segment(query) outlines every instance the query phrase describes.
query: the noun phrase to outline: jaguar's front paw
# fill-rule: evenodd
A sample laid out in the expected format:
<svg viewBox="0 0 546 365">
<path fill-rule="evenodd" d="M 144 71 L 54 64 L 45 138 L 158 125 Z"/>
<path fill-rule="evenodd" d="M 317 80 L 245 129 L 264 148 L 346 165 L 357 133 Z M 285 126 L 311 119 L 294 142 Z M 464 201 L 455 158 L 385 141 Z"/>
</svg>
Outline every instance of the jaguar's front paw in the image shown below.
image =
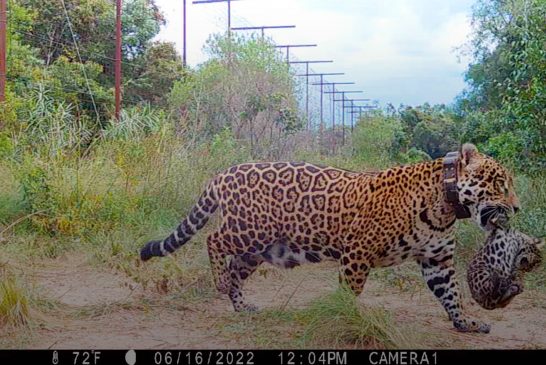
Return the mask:
<svg viewBox="0 0 546 365">
<path fill-rule="evenodd" d="M 457 331 L 461 332 L 490 333 L 491 326 L 483 322 L 471 319 L 462 319 L 452 322 Z"/>
<path fill-rule="evenodd" d="M 260 308 L 252 304 L 244 303 L 239 305 L 235 308 L 236 313 L 237 312 L 244 312 L 251 313 L 258 312 Z"/>
<path fill-rule="evenodd" d="M 217 290 L 222 294 L 229 294 L 230 287 L 229 285 L 225 283 L 219 282 L 216 286 Z"/>
</svg>

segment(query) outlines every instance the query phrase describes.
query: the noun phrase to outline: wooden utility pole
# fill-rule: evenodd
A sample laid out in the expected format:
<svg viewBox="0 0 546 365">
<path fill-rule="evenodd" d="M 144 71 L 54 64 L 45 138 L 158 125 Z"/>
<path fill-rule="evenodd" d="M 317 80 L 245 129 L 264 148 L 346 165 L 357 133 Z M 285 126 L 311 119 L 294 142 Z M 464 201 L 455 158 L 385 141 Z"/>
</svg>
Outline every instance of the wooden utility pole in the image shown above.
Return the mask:
<svg viewBox="0 0 546 365">
<path fill-rule="evenodd" d="M 118 122 L 120 120 L 121 100 L 121 76 L 122 68 L 121 70 L 122 46 L 121 18 L 122 8 L 122 0 L 116 0 L 116 36 L 115 59 L 115 118 Z"/>
<path fill-rule="evenodd" d="M 7 34 L 7 0 L 0 0 L 0 102 L 5 102 L 6 78 L 6 62 Z"/>
<path fill-rule="evenodd" d="M 186 0 L 183 0 L 183 66 L 186 67 L 187 65 L 187 51 L 186 32 L 187 28 L 186 24 L 187 20 L 186 11 Z"/>
</svg>

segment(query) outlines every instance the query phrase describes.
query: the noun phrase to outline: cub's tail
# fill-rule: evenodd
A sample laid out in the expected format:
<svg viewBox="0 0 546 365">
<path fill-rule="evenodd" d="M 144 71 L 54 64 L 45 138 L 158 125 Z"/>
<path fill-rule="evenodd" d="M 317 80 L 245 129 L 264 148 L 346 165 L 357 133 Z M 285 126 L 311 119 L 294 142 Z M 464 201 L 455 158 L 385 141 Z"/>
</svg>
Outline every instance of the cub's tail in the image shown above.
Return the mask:
<svg viewBox="0 0 546 365">
<path fill-rule="evenodd" d="M 191 239 L 193 235 L 205 225 L 218 206 L 218 201 L 216 192 L 214 188 L 214 181 L 211 181 L 195 205 L 194 205 L 189 214 L 169 236 L 163 240 L 159 241 L 150 241 L 140 250 L 140 257 L 142 261 L 146 261 L 155 256 L 165 256 L 175 251 Z"/>
</svg>

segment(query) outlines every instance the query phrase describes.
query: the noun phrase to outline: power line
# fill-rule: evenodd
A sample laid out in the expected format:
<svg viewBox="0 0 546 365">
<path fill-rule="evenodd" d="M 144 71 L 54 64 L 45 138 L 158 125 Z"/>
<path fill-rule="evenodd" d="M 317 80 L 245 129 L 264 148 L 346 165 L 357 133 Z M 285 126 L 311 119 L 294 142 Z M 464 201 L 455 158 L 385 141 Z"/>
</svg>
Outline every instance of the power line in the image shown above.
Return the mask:
<svg viewBox="0 0 546 365">
<path fill-rule="evenodd" d="M 234 1 L 239 1 L 237 0 L 196 0 L 191 3 L 193 4 L 207 4 L 214 3 L 227 2 L 227 19 L 228 21 L 227 26 L 228 34 L 230 34 L 231 28 L 231 2 Z"/>
<path fill-rule="evenodd" d="M 341 100 L 336 100 L 335 97 L 335 90 L 334 93 L 334 102 L 342 102 L 342 143 L 344 146 L 345 142 L 345 105 L 346 97 L 345 95 L 349 93 L 361 93 L 364 91 L 338 91 L 340 92 L 337 92 L 342 94 L 342 96 Z"/>
<path fill-rule="evenodd" d="M 33 33 L 20 30 L 13 30 L 13 32 L 17 33 L 40 40 L 46 42 L 63 46 L 68 48 L 75 49 L 74 45 L 69 43 L 58 41 L 52 40 Z M 104 59 L 110 61 L 114 62 L 116 59 L 105 55 L 105 54 L 93 52 L 89 55 L 84 54 L 84 58 L 89 58 L 90 60 L 91 56 Z M 135 68 L 140 68 L 143 66 L 130 63 L 125 61 L 121 61 L 123 65 Z"/>
<path fill-rule="evenodd" d="M 315 85 L 320 85 L 320 134 L 322 134 L 323 128 L 323 96 L 324 76 L 344 75 L 344 73 L 337 72 L 329 73 L 316 73 L 308 74 L 310 73 L 302 74 L 298 74 L 295 76 L 319 76 L 321 81 L 317 84 L 312 84 Z M 293 61 L 296 62 L 298 61 Z"/>
<path fill-rule="evenodd" d="M 309 64 L 328 63 L 333 63 L 333 60 L 307 60 L 305 61 L 292 61 L 289 63 L 304 63 L 306 66 L 306 73 L 300 76 L 302 76 L 306 77 L 306 108 L 307 126 L 308 131 L 310 128 L 309 106 L 309 76 L 313 75 L 314 74 L 309 74 Z"/>
<path fill-rule="evenodd" d="M 73 31 L 72 25 L 64 0 L 60 0 L 63 6 L 64 11 L 65 15 L 72 37 L 80 63 L 83 75 L 84 75 L 86 82 L 87 87 L 89 91 L 91 99 L 93 100 L 93 107 L 98 121 L 100 118 L 91 90 L 88 77 L 87 78 L 87 73 L 83 64 L 77 43 L 75 35 Z"/>
</svg>

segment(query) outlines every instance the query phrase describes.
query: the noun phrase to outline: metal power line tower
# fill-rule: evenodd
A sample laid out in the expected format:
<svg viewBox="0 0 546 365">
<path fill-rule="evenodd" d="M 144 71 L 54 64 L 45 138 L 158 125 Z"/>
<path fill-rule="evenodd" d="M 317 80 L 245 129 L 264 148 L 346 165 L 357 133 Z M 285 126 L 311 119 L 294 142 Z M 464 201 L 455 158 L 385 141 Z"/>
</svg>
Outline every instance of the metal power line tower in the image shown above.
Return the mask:
<svg viewBox="0 0 546 365">
<path fill-rule="evenodd" d="M 324 91 L 325 94 L 332 94 L 332 134 L 331 132 L 332 140 L 332 153 L 335 153 L 336 149 L 335 128 L 335 114 L 336 108 L 335 99 L 336 89 L 336 85 L 349 85 L 356 84 L 353 82 L 323 82 L 320 84 L 325 85 L 329 85 L 333 88 L 331 92 L 327 91 Z"/>
<path fill-rule="evenodd" d="M 290 61 L 291 64 L 304 64 L 306 65 L 306 69 L 305 74 L 299 74 L 295 76 L 307 77 L 306 78 L 306 109 L 307 127 L 308 131 L 311 127 L 310 125 L 309 108 L 309 77 L 314 75 L 316 74 L 309 74 L 309 64 L 328 63 L 333 63 L 333 60 L 311 60 L 309 61 Z"/>
<path fill-rule="evenodd" d="M 292 48 L 311 47 L 317 47 L 317 44 L 289 44 L 287 45 L 277 45 L 274 47 L 279 48 L 286 48 L 286 60 L 287 64 L 290 64 L 290 49 Z"/>
<path fill-rule="evenodd" d="M 342 129 L 342 143 L 344 146 L 345 142 L 345 111 L 346 107 L 345 102 L 349 100 L 347 100 L 345 95 L 349 93 L 361 93 L 364 91 L 337 91 L 339 92 L 336 92 L 341 94 L 341 99 L 335 99 L 335 90 L 334 93 L 334 102 L 342 102 L 342 125 L 341 123 Z"/>
<path fill-rule="evenodd" d="M 332 91 L 325 91 L 322 93 L 328 94 L 332 94 L 332 130 L 336 129 L 335 128 L 335 95 L 337 92 L 335 89 L 336 85 L 353 85 L 356 83 L 352 82 L 323 82 L 320 84 L 325 85 L 329 85 L 332 87 Z M 319 83 L 314 84 L 319 86 Z"/>
<path fill-rule="evenodd" d="M 350 112 L 351 118 L 351 132 L 355 131 L 354 130 L 354 116 L 357 112 L 359 114 L 359 118 L 360 118 L 362 114 L 362 109 L 366 106 L 356 105 L 355 106 L 354 102 L 359 101 L 369 101 L 372 99 L 350 99 L 351 105 L 345 107 L 350 109 L 349 114 Z"/>
<path fill-rule="evenodd" d="M 268 29 L 283 29 L 294 28 L 297 26 L 293 25 L 273 25 L 271 26 L 253 26 L 233 27 L 230 29 L 233 31 L 256 30 L 261 30 L 261 39 L 265 38 L 265 30 Z"/>
<path fill-rule="evenodd" d="M 319 83 L 315 83 L 312 85 L 320 85 L 320 134 L 322 134 L 324 127 L 323 106 L 323 98 L 324 90 L 323 88 L 325 84 L 324 83 L 324 76 L 333 76 L 344 75 L 344 73 L 336 72 L 332 73 L 320 73 L 306 74 L 309 76 L 316 76 L 320 77 L 320 81 Z M 295 75 L 298 76 L 304 76 L 302 75 Z"/>
<path fill-rule="evenodd" d="M 7 0 L 0 0 L 0 102 L 5 102 L 6 78 L 6 62 L 7 36 Z"/>
<path fill-rule="evenodd" d="M 239 1 L 237 0 L 195 0 L 191 3 L 194 4 L 205 4 L 216 3 L 227 2 L 227 29 L 229 35 L 231 28 L 231 2 L 235 1 Z"/>
</svg>

